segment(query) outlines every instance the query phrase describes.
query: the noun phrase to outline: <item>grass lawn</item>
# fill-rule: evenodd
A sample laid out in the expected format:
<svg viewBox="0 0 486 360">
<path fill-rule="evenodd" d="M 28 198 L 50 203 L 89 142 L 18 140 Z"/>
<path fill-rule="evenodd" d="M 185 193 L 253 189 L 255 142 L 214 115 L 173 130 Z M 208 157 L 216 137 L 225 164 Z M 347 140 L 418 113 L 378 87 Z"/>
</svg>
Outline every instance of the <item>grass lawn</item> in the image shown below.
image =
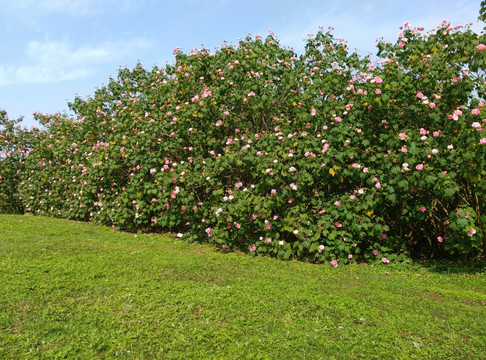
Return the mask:
<svg viewBox="0 0 486 360">
<path fill-rule="evenodd" d="M 419 359 L 486 359 L 486 263 L 464 268 L 441 264 L 427 267 L 416 265 L 357 265 L 335 268 L 328 266 L 252 257 L 236 253 L 222 253 L 210 246 L 190 244 L 169 236 L 120 233 L 104 227 L 50 218 L 0 215 L 0 359 L 62 358 L 73 359 L 107 358 L 146 359 Z"/>
</svg>

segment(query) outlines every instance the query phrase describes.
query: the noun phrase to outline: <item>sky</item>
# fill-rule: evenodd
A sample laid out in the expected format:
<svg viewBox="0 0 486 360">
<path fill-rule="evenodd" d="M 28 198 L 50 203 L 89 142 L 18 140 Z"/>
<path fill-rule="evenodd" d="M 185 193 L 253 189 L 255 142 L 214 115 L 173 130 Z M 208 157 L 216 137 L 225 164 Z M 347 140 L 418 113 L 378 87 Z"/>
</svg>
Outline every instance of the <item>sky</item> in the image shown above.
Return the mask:
<svg viewBox="0 0 486 360">
<path fill-rule="evenodd" d="M 479 34 L 483 27 L 477 20 L 481 0 L 295 0 L 61 0 L 0 0 L 0 108 L 7 111 L 9 118 L 24 117 L 23 126 L 38 126 L 31 115 L 35 112 L 50 113 L 69 111 L 68 104 L 78 95 L 84 97 L 93 93 L 97 87 L 107 83 L 109 74 L 114 76 L 121 66 L 132 68 L 140 61 L 147 70 L 155 64 L 161 66 L 174 61 L 172 50 L 179 46 L 184 52 L 203 47 L 213 49 L 227 42 L 234 43 L 250 34 L 265 36 L 271 29 L 285 46 L 292 46 L 297 53 L 303 50 L 306 34 L 317 32 L 319 26 L 335 28 L 333 35 L 347 40 L 350 47 L 355 48 L 363 55 L 376 54 L 376 38 L 395 42 L 400 27 L 408 20 L 413 26 L 424 26 L 428 31 L 447 19 L 453 26 L 473 23 L 473 29 Z"/>
</svg>

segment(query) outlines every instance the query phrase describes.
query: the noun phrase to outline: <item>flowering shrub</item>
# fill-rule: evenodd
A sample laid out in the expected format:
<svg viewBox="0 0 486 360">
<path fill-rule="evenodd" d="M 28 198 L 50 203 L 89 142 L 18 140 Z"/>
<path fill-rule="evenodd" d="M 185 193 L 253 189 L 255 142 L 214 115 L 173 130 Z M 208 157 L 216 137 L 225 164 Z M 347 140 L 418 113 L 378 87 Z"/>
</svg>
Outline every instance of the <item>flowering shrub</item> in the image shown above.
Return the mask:
<svg viewBox="0 0 486 360">
<path fill-rule="evenodd" d="M 23 213 L 22 199 L 18 190 L 18 186 L 20 181 L 21 173 L 25 168 L 23 161 L 24 158 L 29 151 L 29 145 L 31 144 L 34 131 L 27 131 L 20 126 L 22 118 L 15 120 L 10 120 L 4 110 L 0 110 L 0 212 L 5 213 Z"/>
<path fill-rule="evenodd" d="M 304 54 L 298 57 L 291 49 L 282 47 L 273 33 L 266 38 L 248 36 L 237 45 L 225 45 L 213 53 L 203 48 L 186 54 L 176 48 L 174 65 L 147 71 L 139 64 L 133 69 L 120 69 L 118 75 L 84 101 L 78 97 L 69 106 L 78 115 L 73 119 L 59 114 L 35 116 L 47 129 L 29 133 L 34 142 L 32 151 L 23 155 L 20 190 L 26 212 L 96 222 L 127 230 L 145 229 L 170 230 L 189 241 L 209 241 L 227 249 L 238 249 L 283 259 L 298 258 L 337 266 L 356 261 L 406 261 L 410 253 L 417 256 L 474 255 L 486 251 L 485 172 L 486 146 L 484 96 L 485 38 L 464 27 L 453 28 L 445 22 L 428 34 L 406 23 L 395 44 L 380 42 L 377 61 L 360 56 L 323 29 L 308 37 Z"/>
</svg>

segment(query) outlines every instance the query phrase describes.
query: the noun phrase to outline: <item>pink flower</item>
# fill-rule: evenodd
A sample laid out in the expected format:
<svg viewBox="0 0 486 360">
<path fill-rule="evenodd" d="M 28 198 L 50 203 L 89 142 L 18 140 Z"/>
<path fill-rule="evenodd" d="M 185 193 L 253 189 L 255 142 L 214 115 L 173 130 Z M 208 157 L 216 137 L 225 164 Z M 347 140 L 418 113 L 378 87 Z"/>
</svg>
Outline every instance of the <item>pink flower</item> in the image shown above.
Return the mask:
<svg viewBox="0 0 486 360">
<path fill-rule="evenodd" d="M 332 266 L 334 267 L 338 267 L 338 262 L 336 260 L 332 260 L 331 263 Z"/>
<path fill-rule="evenodd" d="M 336 201 L 334 204 L 334 205 L 339 207 L 341 204 L 339 201 Z"/>
<path fill-rule="evenodd" d="M 238 182 L 235 186 L 237 188 L 239 188 L 243 186 L 242 182 Z"/>
<path fill-rule="evenodd" d="M 353 255 L 352 254 L 348 254 L 348 259 L 352 259 L 353 257 Z"/>
<path fill-rule="evenodd" d="M 251 246 L 249 249 L 250 252 L 252 252 L 256 250 L 256 246 Z"/>
<path fill-rule="evenodd" d="M 290 173 L 291 172 L 295 172 L 296 170 L 296 168 L 292 166 L 292 167 L 289 168 Z"/>
<path fill-rule="evenodd" d="M 377 95 L 380 95 L 382 93 L 381 89 L 377 88 L 375 91 L 376 96 Z"/>
<path fill-rule="evenodd" d="M 276 194 L 277 190 L 276 192 L 276 189 L 272 189 L 271 192 L 271 194 Z"/>
<path fill-rule="evenodd" d="M 421 212 L 425 212 L 426 211 L 426 207 L 422 206 L 420 209 Z"/>
<path fill-rule="evenodd" d="M 378 181 L 375 185 L 376 190 L 377 189 L 380 189 L 381 187 L 381 185 Z"/>
<path fill-rule="evenodd" d="M 374 76 L 376 77 L 374 79 L 376 83 L 380 84 L 384 81 L 378 76 Z"/>
<path fill-rule="evenodd" d="M 374 256 L 376 256 L 380 253 L 379 252 L 378 250 L 374 250 L 373 253 Z"/>
<path fill-rule="evenodd" d="M 384 258 L 381 259 L 381 261 L 385 264 L 389 263 L 389 260 L 388 259 L 384 257 Z"/>
<path fill-rule="evenodd" d="M 480 111 L 480 109 L 476 108 L 474 109 L 472 109 L 471 113 L 474 115 L 479 115 Z"/>
<path fill-rule="evenodd" d="M 480 44 L 476 46 L 477 49 L 481 51 L 486 49 L 486 45 L 482 44 Z"/>
<path fill-rule="evenodd" d="M 429 103 L 429 107 L 433 109 L 434 107 L 435 109 L 436 105 L 434 102 L 430 102 L 432 103 Z"/>
<path fill-rule="evenodd" d="M 402 49 L 405 45 L 405 42 L 401 41 L 399 44 L 399 45 Z"/>
<path fill-rule="evenodd" d="M 482 138 L 481 140 L 480 138 L 480 144 L 485 145 L 486 143 L 486 138 Z"/>
<path fill-rule="evenodd" d="M 226 111 L 225 110 L 224 115 L 228 116 L 230 114 L 228 113 L 230 112 Z"/>
<path fill-rule="evenodd" d="M 433 136 L 435 137 L 439 137 L 440 134 L 439 131 L 435 131 L 434 133 L 433 131 Z"/>
<path fill-rule="evenodd" d="M 443 242 L 443 238 L 440 236 L 438 236 L 437 239 L 438 242 L 441 243 Z"/>
<path fill-rule="evenodd" d="M 316 110 L 314 109 L 311 110 L 311 115 L 314 116 L 316 115 Z"/>
<path fill-rule="evenodd" d="M 416 170 L 420 171 L 423 170 L 423 166 L 424 165 L 420 164 L 416 166 Z"/>
<path fill-rule="evenodd" d="M 339 222 L 335 222 L 335 226 L 338 228 L 341 228 L 343 225 Z"/>
<path fill-rule="evenodd" d="M 409 137 L 404 133 L 400 133 L 399 136 L 401 140 L 404 140 Z"/>
<path fill-rule="evenodd" d="M 417 92 L 416 96 L 421 99 L 422 97 L 423 99 L 424 94 L 423 93 L 419 91 L 420 92 Z"/>
</svg>

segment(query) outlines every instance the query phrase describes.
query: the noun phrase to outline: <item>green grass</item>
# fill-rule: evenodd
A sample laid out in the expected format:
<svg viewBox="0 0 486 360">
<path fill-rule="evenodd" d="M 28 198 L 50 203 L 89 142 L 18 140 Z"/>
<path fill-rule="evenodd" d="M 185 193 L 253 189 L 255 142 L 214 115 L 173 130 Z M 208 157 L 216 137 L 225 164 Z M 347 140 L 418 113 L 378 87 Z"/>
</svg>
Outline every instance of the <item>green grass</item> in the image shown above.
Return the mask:
<svg viewBox="0 0 486 360">
<path fill-rule="evenodd" d="M 103 227 L 51 218 L 0 215 L 0 359 L 60 358 L 77 359 L 104 358 L 149 359 L 155 358 L 226 359 L 486 359 L 486 291 L 485 264 L 472 268 L 460 268 L 447 265 L 424 267 L 417 265 L 354 265 L 335 269 L 328 266 L 251 257 L 235 253 L 222 253 L 209 246 L 190 244 L 169 236 L 119 233 Z"/>
</svg>

